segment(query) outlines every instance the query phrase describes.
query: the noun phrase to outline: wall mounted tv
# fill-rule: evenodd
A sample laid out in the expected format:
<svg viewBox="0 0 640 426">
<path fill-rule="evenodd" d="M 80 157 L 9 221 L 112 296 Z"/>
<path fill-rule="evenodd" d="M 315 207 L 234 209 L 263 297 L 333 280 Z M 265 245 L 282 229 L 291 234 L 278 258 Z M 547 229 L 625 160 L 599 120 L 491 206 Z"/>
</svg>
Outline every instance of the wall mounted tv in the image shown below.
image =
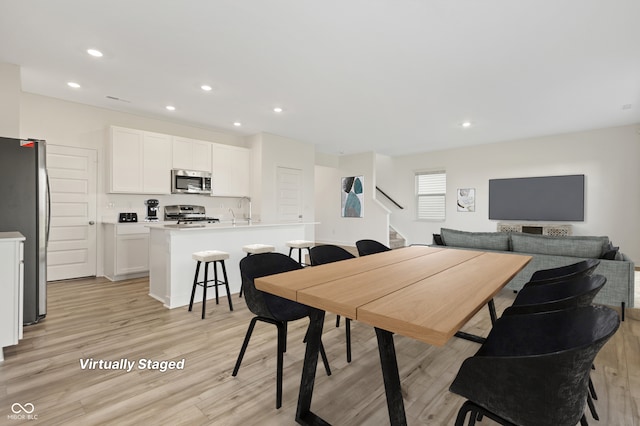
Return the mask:
<svg viewBox="0 0 640 426">
<path fill-rule="evenodd" d="M 566 175 L 564 176 L 552 176 L 502 179 L 489 179 L 489 219 L 498 220 L 556 221 L 584 221 L 585 175 Z"/>
</svg>

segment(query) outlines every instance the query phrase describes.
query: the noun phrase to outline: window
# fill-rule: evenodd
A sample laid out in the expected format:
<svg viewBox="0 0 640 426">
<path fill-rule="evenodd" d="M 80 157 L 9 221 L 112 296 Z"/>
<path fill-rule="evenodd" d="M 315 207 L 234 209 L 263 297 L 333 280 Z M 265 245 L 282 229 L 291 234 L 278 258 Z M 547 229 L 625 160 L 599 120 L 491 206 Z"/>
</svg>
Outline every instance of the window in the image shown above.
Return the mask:
<svg viewBox="0 0 640 426">
<path fill-rule="evenodd" d="M 422 172 L 416 174 L 416 193 L 417 219 L 422 220 L 428 220 L 441 221 L 445 220 L 445 205 L 446 183 L 446 172 L 441 171 L 435 172 Z"/>
</svg>

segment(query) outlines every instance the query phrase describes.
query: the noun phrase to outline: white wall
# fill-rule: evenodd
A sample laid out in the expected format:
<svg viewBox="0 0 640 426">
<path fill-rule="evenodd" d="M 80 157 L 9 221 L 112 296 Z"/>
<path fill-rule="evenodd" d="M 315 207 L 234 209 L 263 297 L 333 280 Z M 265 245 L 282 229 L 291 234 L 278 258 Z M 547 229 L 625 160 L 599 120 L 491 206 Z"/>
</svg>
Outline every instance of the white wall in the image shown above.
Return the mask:
<svg viewBox="0 0 640 426">
<path fill-rule="evenodd" d="M 470 231 L 495 231 L 497 222 L 488 220 L 488 179 L 500 178 L 573 174 L 584 174 L 586 178 L 585 211 L 585 221 L 572 223 L 574 235 L 607 235 L 617 247 L 635 261 L 640 261 L 640 167 L 640 126 L 635 125 L 478 146 L 393 158 L 393 173 L 387 173 L 379 183 L 382 188 L 389 188 L 390 195 L 406 206 L 405 210 L 392 212 L 391 223 L 408 239 L 408 243 L 431 243 L 432 233 L 438 233 L 441 226 Z M 447 173 L 447 219 L 443 222 L 416 221 L 415 216 L 415 189 L 414 176 L 416 171 L 445 169 Z M 476 188 L 476 212 L 468 213 L 456 211 L 456 188 Z"/>
<path fill-rule="evenodd" d="M 388 245 L 388 211 L 376 198 L 375 188 L 376 184 L 376 156 L 374 152 L 360 154 L 336 157 L 337 161 L 324 156 L 316 167 L 316 220 L 321 223 L 316 227 L 316 240 L 320 242 L 353 246 L 358 239 L 373 239 Z M 363 204 L 364 218 L 357 218 L 341 217 L 341 199 L 340 194 L 342 177 L 363 176 L 364 193 L 363 198 Z"/>
<path fill-rule="evenodd" d="M 4 63 L 0 63 L 0 137 L 20 138 L 20 103 L 21 89 L 20 69 L 18 66 Z"/>
<path fill-rule="evenodd" d="M 313 222 L 315 218 L 315 195 L 314 191 L 315 169 L 315 150 L 313 145 L 299 142 L 294 140 L 267 133 L 261 133 L 250 138 L 251 147 L 253 151 L 254 170 L 252 186 L 254 193 L 256 213 L 262 221 L 271 222 L 278 220 L 277 213 L 277 171 L 278 167 L 282 167 L 301 170 L 302 176 L 302 222 Z M 305 232 L 308 239 L 314 239 L 314 226 L 308 226 Z"/>
</svg>

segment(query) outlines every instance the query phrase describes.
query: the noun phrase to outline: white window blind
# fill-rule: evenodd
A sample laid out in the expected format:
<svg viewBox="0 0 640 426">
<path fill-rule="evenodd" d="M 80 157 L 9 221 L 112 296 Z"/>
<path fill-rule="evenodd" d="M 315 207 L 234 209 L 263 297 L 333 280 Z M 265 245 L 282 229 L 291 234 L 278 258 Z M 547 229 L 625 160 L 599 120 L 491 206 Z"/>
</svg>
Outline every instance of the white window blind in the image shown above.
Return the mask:
<svg viewBox="0 0 640 426">
<path fill-rule="evenodd" d="M 423 220 L 445 220 L 445 205 L 446 183 L 446 174 L 445 171 L 417 173 L 416 175 L 417 218 Z"/>
</svg>

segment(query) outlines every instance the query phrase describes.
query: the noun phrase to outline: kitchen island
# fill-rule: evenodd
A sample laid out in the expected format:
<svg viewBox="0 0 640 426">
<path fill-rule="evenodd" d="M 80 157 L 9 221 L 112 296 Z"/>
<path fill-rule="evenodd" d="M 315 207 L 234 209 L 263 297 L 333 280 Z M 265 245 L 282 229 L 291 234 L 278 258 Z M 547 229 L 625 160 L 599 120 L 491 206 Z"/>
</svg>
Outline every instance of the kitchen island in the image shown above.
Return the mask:
<svg viewBox="0 0 640 426">
<path fill-rule="evenodd" d="M 150 286 L 149 295 L 162 302 L 164 306 L 171 309 L 189 304 L 196 265 L 196 261 L 192 259 L 192 252 L 207 250 L 220 250 L 229 253 L 230 258 L 225 262 L 231 293 L 239 293 L 241 286 L 239 262 L 247 254 L 241 250 L 243 245 L 260 243 L 274 246 L 276 252 L 288 254 L 287 240 L 312 239 L 315 223 L 294 222 L 290 223 L 255 223 L 249 224 L 243 223 L 187 224 L 183 225 L 167 224 L 149 224 L 150 232 L 149 248 Z M 198 286 L 194 301 L 198 302 L 202 300 L 202 288 Z M 209 289 L 207 299 L 215 298 L 215 291 Z M 224 285 L 219 288 L 221 295 L 225 296 Z M 214 276 L 210 269 L 209 277 Z M 202 269 L 200 280 L 203 276 Z"/>
</svg>

